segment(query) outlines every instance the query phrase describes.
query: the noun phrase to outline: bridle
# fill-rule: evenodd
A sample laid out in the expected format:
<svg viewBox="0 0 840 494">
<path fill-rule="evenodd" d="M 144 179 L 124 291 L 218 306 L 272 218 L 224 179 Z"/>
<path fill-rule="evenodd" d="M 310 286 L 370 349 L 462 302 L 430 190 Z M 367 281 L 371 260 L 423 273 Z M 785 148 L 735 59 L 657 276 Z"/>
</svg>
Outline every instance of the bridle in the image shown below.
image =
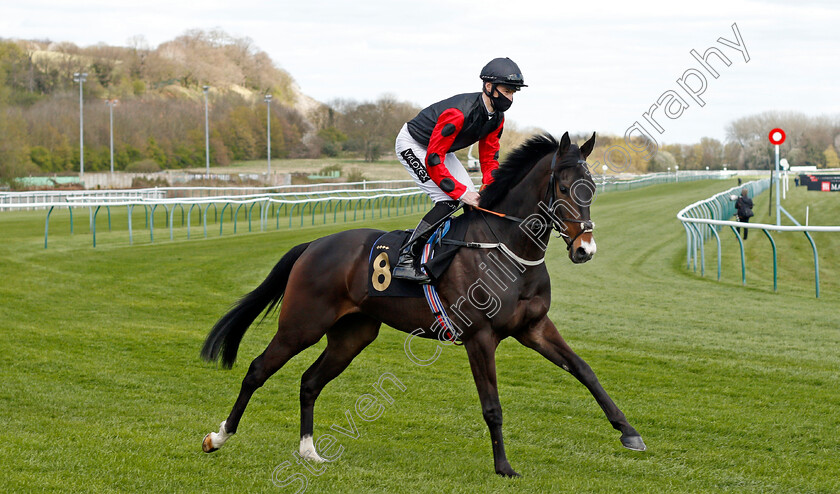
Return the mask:
<svg viewBox="0 0 840 494">
<path fill-rule="evenodd" d="M 559 237 L 563 238 L 567 245 L 567 250 L 571 249 L 572 245 L 579 237 L 585 233 L 592 233 L 594 229 L 594 224 L 591 220 L 587 219 L 586 220 L 570 218 L 563 216 L 557 217 L 554 213 L 557 205 L 564 201 L 557 199 L 555 183 L 556 179 L 555 174 L 557 170 L 557 157 L 558 153 L 555 152 L 552 159 L 548 189 L 544 197 L 544 203 L 548 203 L 549 217 L 553 230 L 556 231 Z M 581 224 L 581 230 L 573 237 L 571 237 L 565 232 L 566 228 L 561 224 L 565 222 Z M 576 165 L 583 165 L 588 166 L 586 160 L 577 160 Z"/>
<path fill-rule="evenodd" d="M 567 246 L 567 250 L 570 250 L 573 244 L 579 237 L 585 233 L 592 233 L 594 229 L 594 223 L 590 220 L 585 220 L 570 218 L 564 216 L 558 217 L 554 214 L 554 210 L 557 205 L 561 203 L 562 199 L 557 199 L 556 195 L 555 180 L 556 182 L 555 173 L 558 169 L 557 160 L 557 152 L 555 152 L 552 158 L 549 183 L 543 202 L 548 203 L 549 213 L 549 219 L 552 229 L 557 233 L 559 238 L 563 238 Z M 525 219 L 493 211 L 476 206 L 472 206 L 474 209 L 519 223 L 524 223 Z M 565 232 L 564 222 L 581 224 L 581 229 L 573 238 Z M 578 160 L 576 165 L 589 165 L 585 160 Z"/>
</svg>

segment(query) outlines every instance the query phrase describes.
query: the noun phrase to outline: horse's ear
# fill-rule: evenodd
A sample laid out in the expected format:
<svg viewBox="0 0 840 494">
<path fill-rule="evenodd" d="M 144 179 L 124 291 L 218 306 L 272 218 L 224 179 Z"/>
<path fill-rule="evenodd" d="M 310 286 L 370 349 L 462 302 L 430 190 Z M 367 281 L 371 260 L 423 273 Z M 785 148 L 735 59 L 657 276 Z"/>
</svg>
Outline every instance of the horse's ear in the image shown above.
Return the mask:
<svg viewBox="0 0 840 494">
<path fill-rule="evenodd" d="M 562 137 L 560 143 L 557 153 L 558 157 L 564 155 L 568 150 L 571 144 L 571 141 L 568 132 L 565 132 Z"/>
<path fill-rule="evenodd" d="M 595 138 L 596 136 L 594 132 L 590 139 L 583 144 L 580 149 L 581 155 L 583 160 L 586 160 L 589 155 L 590 155 L 594 148 L 595 142 Z"/>
</svg>

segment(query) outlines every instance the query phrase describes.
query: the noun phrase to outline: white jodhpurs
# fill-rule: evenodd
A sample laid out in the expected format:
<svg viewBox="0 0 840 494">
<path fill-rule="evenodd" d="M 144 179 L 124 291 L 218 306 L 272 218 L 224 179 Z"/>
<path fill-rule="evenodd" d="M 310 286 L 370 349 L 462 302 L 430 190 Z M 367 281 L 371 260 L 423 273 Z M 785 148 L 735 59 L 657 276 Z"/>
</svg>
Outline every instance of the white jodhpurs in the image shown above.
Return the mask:
<svg viewBox="0 0 840 494">
<path fill-rule="evenodd" d="M 408 171 L 412 178 L 421 189 L 429 195 L 433 202 L 449 201 L 454 200 L 439 188 L 429 176 L 425 163 L 427 151 L 426 147 L 416 141 L 410 134 L 405 123 L 396 139 L 395 150 L 399 160 Z M 465 168 L 453 153 L 447 153 L 442 164 L 447 168 L 454 179 L 466 186 L 467 190 L 476 192 L 476 188 Z"/>
</svg>

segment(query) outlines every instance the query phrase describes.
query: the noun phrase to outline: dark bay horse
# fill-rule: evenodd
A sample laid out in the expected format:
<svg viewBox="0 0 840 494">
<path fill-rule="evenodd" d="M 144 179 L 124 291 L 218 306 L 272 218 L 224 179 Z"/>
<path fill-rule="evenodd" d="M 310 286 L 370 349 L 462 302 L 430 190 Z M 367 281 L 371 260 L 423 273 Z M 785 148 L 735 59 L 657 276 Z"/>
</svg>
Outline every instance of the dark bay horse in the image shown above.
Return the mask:
<svg viewBox="0 0 840 494">
<path fill-rule="evenodd" d="M 551 300 L 549 273 L 542 261 L 552 229 L 564 238 L 572 263 L 587 262 L 595 252 L 589 205 L 596 190 L 585 161 L 594 146 L 595 134 L 582 147 L 572 144 L 567 132 L 560 141 L 546 135 L 535 136 L 511 153 L 494 174 L 494 181 L 481 192 L 480 206 L 504 216 L 469 209 L 455 221 L 468 221 L 465 241 L 498 248 L 461 248 L 437 286 L 442 303 L 456 313 L 456 332 L 465 347 L 492 442 L 495 472 L 505 476 L 517 476 L 506 457 L 502 435 L 502 412 L 497 389 L 495 351 L 501 340 L 511 336 L 573 375 L 588 388 L 614 428 L 621 432 L 620 442 L 630 450 L 644 451 L 644 442 L 600 384 L 590 366 L 571 350 L 547 315 Z M 263 353 L 252 361 L 230 414 L 217 432 L 207 434 L 202 442 L 205 453 L 217 450 L 235 431 L 252 394 L 292 357 L 327 336 L 327 347 L 302 376 L 300 391 L 301 419 L 300 456 L 313 461 L 322 461 L 312 439 L 314 403 L 325 385 L 338 376 L 362 350 L 376 338 L 382 322 L 405 333 L 417 334 L 417 328 L 433 328 L 435 321 L 424 298 L 372 297 L 368 294 L 368 261 L 372 245 L 384 232 L 371 229 L 357 229 L 336 233 L 293 248 L 280 260 L 262 284 L 244 298 L 216 323 L 205 341 L 201 354 L 209 362 L 221 357 L 224 368 L 232 367 L 244 332 L 263 311 L 270 311 L 282 301 L 277 332 Z M 484 277 L 482 303 L 475 302 L 475 283 Z M 492 292 L 495 302 L 491 308 L 486 302 Z M 499 263 L 507 256 L 507 268 Z M 420 336 L 436 337 L 430 331 Z"/>
</svg>

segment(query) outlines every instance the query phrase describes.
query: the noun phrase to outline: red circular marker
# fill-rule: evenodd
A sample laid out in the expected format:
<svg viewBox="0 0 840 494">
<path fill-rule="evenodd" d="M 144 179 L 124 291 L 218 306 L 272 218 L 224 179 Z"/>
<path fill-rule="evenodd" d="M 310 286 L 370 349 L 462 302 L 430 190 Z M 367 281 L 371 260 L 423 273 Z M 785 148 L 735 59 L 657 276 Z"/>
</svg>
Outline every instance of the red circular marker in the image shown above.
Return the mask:
<svg viewBox="0 0 840 494">
<path fill-rule="evenodd" d="M 769 140 L 772 144 L 776 145 L 780 145 L 785 141 L 786 135 L 784 131 L 780 128 L 775 128 L 770 131 L 769 136 Z"/>
</svg>

